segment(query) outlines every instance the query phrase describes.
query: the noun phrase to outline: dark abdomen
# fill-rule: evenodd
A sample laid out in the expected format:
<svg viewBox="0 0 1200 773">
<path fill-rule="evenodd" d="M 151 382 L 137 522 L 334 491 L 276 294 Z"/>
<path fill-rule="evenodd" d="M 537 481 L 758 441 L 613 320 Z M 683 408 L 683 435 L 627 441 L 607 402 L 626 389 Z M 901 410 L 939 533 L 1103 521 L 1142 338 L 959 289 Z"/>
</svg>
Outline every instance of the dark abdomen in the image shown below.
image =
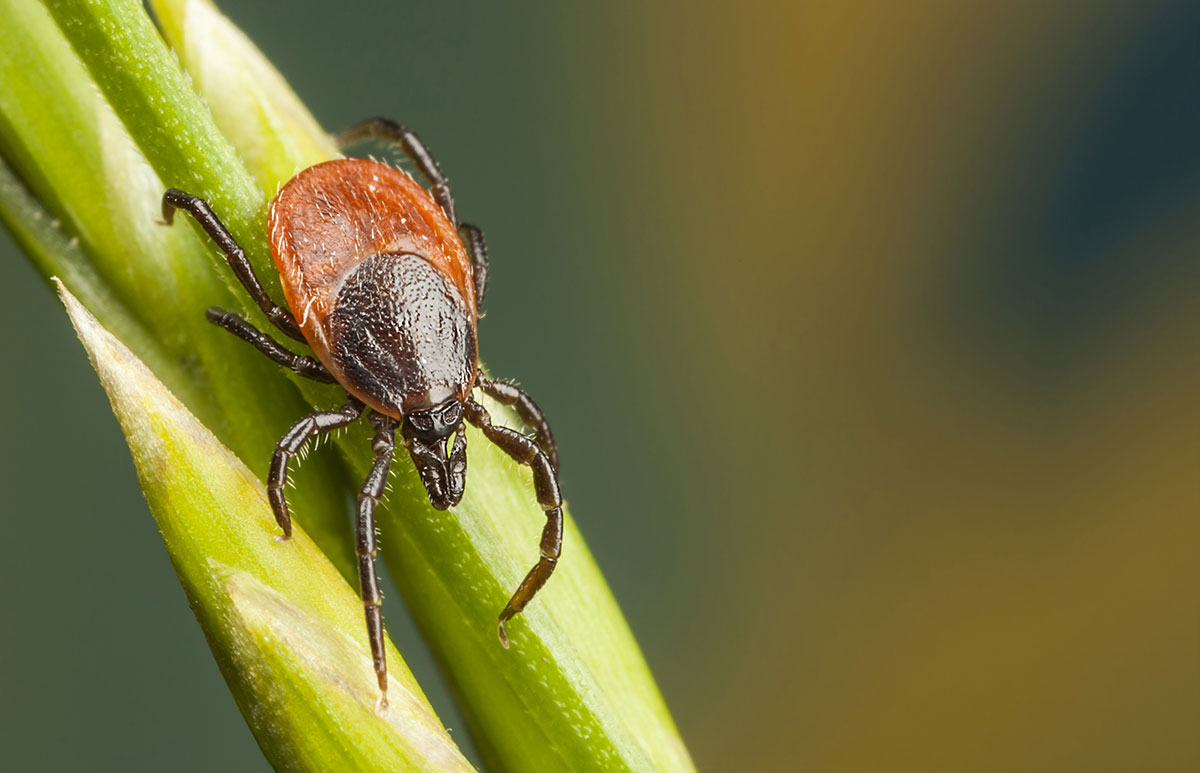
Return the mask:
<svg viewBox="0 0 1200 773">
<path fill-rule="evenodd" d="M 432 407 L 450 398 L 465 399 L 473 381 L 477 350 L 474 324 L 465 300 L 455 285 L 423 257 L 413 254 L 380 254 L 362 261 L 346 278 L 323 325 L 332 365 L 341 372 L 338 380 L 350 391 L 379 411 L 398 417 L 412 410 Z"/>
</svg>

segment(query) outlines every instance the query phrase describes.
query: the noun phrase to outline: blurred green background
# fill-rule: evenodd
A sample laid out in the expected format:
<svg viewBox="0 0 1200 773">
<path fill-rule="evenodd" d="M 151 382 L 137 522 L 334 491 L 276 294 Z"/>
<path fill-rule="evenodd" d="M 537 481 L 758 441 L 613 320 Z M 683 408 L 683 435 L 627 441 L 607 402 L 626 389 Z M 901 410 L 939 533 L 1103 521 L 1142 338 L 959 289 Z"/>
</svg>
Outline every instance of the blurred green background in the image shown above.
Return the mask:
<svg viewBox="0 0 1200 773">
<path fill-rule="evenodd" d="M 697 762 L 704 770 L 911 771 L 1188 771 L 1200 769 L 1200 106 L 1200 5 L 1160 1 L 963 4 L 945 0 L 902 4 L 686 3 L 523 4 L 463 3 L 222 3 L 331 131 L 377 113 L 405 121 L 426 138 L 453 182 L 461 213 L 487 230 L 493 268 L 480 349 L 495 374 L 519 378 L 549 413 L 562 448 L 565 494 L 640 641 Z M 11 770 L 261 770 L 266 768 L 221 681 L 147 514 L 117 424 L 56 300 L 5 235 L 0 241 L 3 347 L 0 538 L 0 767 Z M 398 642 L 461 741 L 462 727 L 393 591 L 384 610 Z"/>
</svg>

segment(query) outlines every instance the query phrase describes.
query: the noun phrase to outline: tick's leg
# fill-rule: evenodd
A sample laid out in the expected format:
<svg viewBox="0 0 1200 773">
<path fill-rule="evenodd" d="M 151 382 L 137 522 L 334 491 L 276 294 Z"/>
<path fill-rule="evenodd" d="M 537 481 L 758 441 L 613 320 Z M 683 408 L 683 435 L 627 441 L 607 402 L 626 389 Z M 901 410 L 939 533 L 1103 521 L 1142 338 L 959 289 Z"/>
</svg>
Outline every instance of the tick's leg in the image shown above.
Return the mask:
<svg viewBox="0 0 1200 773">
<path fill-rule="evenodd" d="M 278 442 L 272 457 L 267 484 L 268 497 L 277 522 L 282 530 L 284 539 L 290 538 L 292 530 L 290 513 L 284 493 L 288 473 L 287 466 L 291 457 L 298 453 L 310 438 L 350 424 L 359 418 L 365 406 L 355 398 L 350 396 L 345 406 L 335 411 L 315 412 L 298 421 Z"/>
<path fill-rule="evenodd" d="M 416 165 L 419 170 L 429 181 L 432 187 L 433 196 L 454 225 L 458 225 L 450 186 L 435 159 L 415 132 L 392 120 L 380 117 L 376 117 L 353 126 L 338 137 L 339 146 L 346 146 L 368 138 L 395 143 Z"/>
<path fill-rule="evenodd" d="M 171 187 L 164 193 L 162 201 L 162 214 L 164 222 L 169 226 L 173 221 L 175 209 L 181 209 L 189 213 L 204 229 L 212 239 L 224 252 L 230 265 L 238 279 L 273 324 L 290 337 L 300 341 L 305 340 L 294 318 L 289 310 L 274 303 L 261 285 L 244 252 L 205 200 Z"/>
<path fill-rule="evenodd" d="M 293 353 L 237 315 L 216 307 L 210 307 L 206 313 L 207 319 L 214 324 L 232 333 L 255 347 L 274 362 L 290 369 L 300 375 L 313 380 L 326 383 L 336 383 L 323 364 L 314 358 Z"/>
<path fill-rule="evenodd" d="M 488 278 L 488 259 L 486 245 L 481 229 L 474 225 L 467 223 L 459 224 L 459 230 L 469 254 L 473 268 L 473 275 L 476 303 L 477 308 L 482 307 L 487 288 Z"/>
<path fill-rule="evenodd" d="M 504 648 L 509 646 L 504 623 L 523 610 L 552 574 L 561 553 L 563 526 L 562 502 L 556 473 L 547 456 L 533 440 L 512 429 L 493 425 L 485 408 L 471 399 L 465 403 L 465 415 L 471 423 L 481 429 L 487 438 L 520 464 L 528 465 L 532 470 L 537 499 L 547 518 L 540 542 L 540 559 L 524 579 L 500 615 L 498 633 Z"/>
<path fill-rule="evenodd" d="M 480 374 L 477 378 L 477 385 L 486 393 L 504 405 L 514 407 L 524 425 L 534 431 L 538 445 L 548 458 L 556 474 L 560 470 L 556 444 L 549 426 L 542 411 L 532 398 L 515 384 L 505 381 L 488 379 Z"/>
<path fill-rule="evenodd" d="M 376 432 L 373 440 L 374 464 L 361 489 L 357 501 L 357 531 L 356 550 L 359 572 L 361 596 L 366 617 L 367 631 L 381 695 L 380 706 L 387 707 L 387 673 L 381 613 L 381 600 L 375 568 L 376 544 L 374 511 L 384 492 L 393 456 L 395 420 L 372 412 L 370 419 Z"/>
</svg>

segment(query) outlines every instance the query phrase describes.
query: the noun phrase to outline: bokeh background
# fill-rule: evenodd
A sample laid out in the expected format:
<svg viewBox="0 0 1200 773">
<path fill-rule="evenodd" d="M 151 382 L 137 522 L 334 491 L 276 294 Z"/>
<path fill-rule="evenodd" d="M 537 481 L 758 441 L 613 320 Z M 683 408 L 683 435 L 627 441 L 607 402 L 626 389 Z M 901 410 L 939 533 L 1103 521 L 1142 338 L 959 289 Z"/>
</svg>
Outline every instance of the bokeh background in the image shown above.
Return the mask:
<svg viewBox="0 0 1200 773">
<path fill-rule="evenodd" d="M 1200 26 L 1195 2 L 661 3 L 527 4 L 407 2 L 223 4 L 331 130 L 376 113 L 400 118 L 425 136 L 452 179 L 461 212 L 486 228 L 494 267 L 480 346 L 495 373 L 518 377 L 553 418 L 572 509 L 628 616 L 696 760 L 704 770 L 891 771 L 1188 771 L 1200 769 Z M 140 496 L 117 423 L 55 299 L 5 235 L 0 241 L 2 359 L 0 454 L 0 735 L 10 770 L 263 770 L 265 766 L 210 658 Z M 393 592 L 387 620 L 449 725 L 463 727 Z"/>
</svg>

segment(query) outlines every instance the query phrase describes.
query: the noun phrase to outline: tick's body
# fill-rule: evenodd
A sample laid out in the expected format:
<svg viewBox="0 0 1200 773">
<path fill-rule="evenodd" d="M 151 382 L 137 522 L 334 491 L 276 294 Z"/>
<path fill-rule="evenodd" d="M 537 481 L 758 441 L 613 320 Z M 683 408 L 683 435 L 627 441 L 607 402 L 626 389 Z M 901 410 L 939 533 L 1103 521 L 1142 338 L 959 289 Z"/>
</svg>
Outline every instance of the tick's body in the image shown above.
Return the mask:
<svg viewBox="0 0 1200 773">
<path fill-rule="evenodd" d="M 386 680 L 380 600 L 375 569 L 375 508 L 384 490 L 393 455 L 397 426 L 435 509 L 456 506 L 464 491 L 467 463 L 464 418 L 519 463 L 531 467 L 537 499 L 547 517 L 538 560 L 500 614 L 499 638 L 508 647 L 503 623 L 521 611 L 551 575 L 560 553 L 563 521 L 557 478 L 557 453 L 550 430 L 536 404 L 515 385 L 485 378 L 477 371 L 477 307 L 486 292 L 487 257 L 480 229 L 457 221 L 449 186 L 427 150 L 413 132 L 385 119 L 373 119 L 343 135 L 346 142 L 372 137 L 396 142 L 431 182 L 432 194 L 396 168 L 373 161 L 349 159 L 317 164 L 285 183 L 271 204 L 267 233 L 289 309 L 278 306 L 265 293 L 242 250 L 204 200 L 172 188 L 163 195 L 163 219 L 169 224 L 177 208 L 189 212 L 225 252 L 232 269 L 266 316 L 285 334 L 309 344 L 317 359 L 293 353 L 237 315 L 217 308 L 208 309 L 208 319 L 253 345 L 276 362 L 310 379 L 338 383 L 347 391 L 347 404 L 338 410 L 315 412 L 297 422 L 276 445 L 267 482 L 268 497 L 285 538 L 291 535 L 291 517 L 284 493 L 289 462 L 312 437 L 348 425 L 369 411 L 373 428 L 375 462 L 358 495 L 356 551 L 369 637 L 379 685 L 386 703 Z M 487 411 L 470 396 L 476 386 L 515 410 L 536 437 L 492 424 Z"/>
<path fill-rule="evenodd" d="M 269 238 L 286 299 L 306 339 L 321 362 L 346 390 L 378 412 L 399 419 L 407 412 L 433 407 L 454 396 L 465 402 L 474 383 L 477 365 L 476 330 L 477 315 L 471 262 L 455 230 L 440 207 L 419 184 L 398 169 L 373 161 L 349 159 L 318 164 L 293 177 L 272 201 L 268 223 Z"/>
</svg>

